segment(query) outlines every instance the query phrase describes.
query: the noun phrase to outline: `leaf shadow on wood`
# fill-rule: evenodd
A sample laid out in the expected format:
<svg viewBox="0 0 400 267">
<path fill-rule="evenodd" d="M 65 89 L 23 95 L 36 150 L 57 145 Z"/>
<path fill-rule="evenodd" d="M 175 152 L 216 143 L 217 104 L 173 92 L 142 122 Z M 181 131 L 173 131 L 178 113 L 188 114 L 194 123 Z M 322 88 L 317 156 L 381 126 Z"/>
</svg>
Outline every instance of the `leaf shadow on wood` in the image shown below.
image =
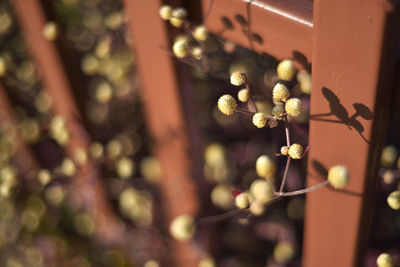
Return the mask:
<svg viewBox="0 0 400 267">
<path fill-rule="evenodd" d="M 371 110 L 365 105 L 361 103 L 352 103 L 355 111 L 350 117 L 348 112 L 346 109 L 341 103 L 339 98 L 335 94 L 333 91 L 325 87 L 323 87 L 321 91 L 326 100 L 328 101 L 330 112 L 310 115 L 310 120 L 320 121 L 343 124 L 347 126 L 351 130 L 353 129 L 357 131 L 360 136 L 366 143 L 370 144 L 370 142 L 364 135 L 364 127 L 358 119 L 360 117 L 366 120 L 372 120 L 373 114 Z M 336 119 L 330 119 L 331 116 L 336 117 Z"/>
</svg>

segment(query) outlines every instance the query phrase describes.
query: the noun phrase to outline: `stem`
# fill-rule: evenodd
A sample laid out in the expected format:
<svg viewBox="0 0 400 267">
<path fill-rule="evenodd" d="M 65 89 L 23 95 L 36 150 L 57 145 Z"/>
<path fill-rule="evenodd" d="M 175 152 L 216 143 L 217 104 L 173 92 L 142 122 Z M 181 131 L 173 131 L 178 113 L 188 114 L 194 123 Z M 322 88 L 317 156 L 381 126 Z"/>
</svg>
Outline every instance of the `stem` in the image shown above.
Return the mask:
<svg viewBox="0 0 400 267">
<path fill-rule="evenodd" d="M 235 209 L 219 215 L 211 216 L 199 219 L 196 224 L 211 223 L 223 220 L 237 215 L 241 213 L 242 212 L 247 212 L 249 211 L 248 207 L 247 209 Z"/>
<path fill-rule="evenodd" d="M 250 83 L 249 85 L 247 77 L 245 74 L 242 74 L 244 78 L 245 82 L 246 89 L 250 92 L 249 93 L 250 97 L 249 102 L 252 108 L 255 112 L 258 112 L 258 110 L 256 106 L 252 96 L 252 92 L 250 87 Z"/>
<path fill-rule="evenodd" d="M 243 110 L 243 109 L 236 108 L 235 111 L 236 112 L 252 116 L 254 115 L 254 113 L 247 110 Z"/>
<path fill-rule="evenodd" d="M 279 193 L 282 193 L 284 189 L 285 184 L 287 179 L 288 171 L 290 164 L 291 160 L 290 156 L 287 156 L 287 159 L 285 168 L 284 173 L 281 184 L 280 188 Z M 287 118 L 287 115 L 285 115 L 283 120 L 284 122 L 286 139 L 287 147 L 290 147 L 290 135 Z"/>
<path fill-rule="evenodd" d="M 320 183 L 314 186 L 307 188 L 290 192 L 282 193 L 284 192 L 278 192 L 277 195 L 280 196 L 292 196 L 304 194 L 318 189 L 327 185 L 330 182 L 327 180 L 325 181 Z"/>
</svg>

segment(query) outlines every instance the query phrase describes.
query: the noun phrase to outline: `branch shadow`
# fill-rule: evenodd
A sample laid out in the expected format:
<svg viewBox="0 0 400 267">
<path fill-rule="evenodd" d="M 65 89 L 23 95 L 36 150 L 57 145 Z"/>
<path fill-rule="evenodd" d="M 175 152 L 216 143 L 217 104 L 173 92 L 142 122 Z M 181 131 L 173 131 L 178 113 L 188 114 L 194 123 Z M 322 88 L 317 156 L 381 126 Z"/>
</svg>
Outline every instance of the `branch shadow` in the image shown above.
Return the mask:
<svg viewBox="0 0 400 267">
<path fill-rule="evenodd" d="M 333 91 L 325 87 L 321 89 L 323 95 L 329 104 L 330 112 L 310 115 L 310 120 L 321 121 L 335 123 L 343 124 L 347 126 L 350 130 L 355 129 L 363 140 L 370 145 L 370 141 L 363 135 L 364 128 L 358 118 L 360 117 L 366 120 L 372 120 L 373 114 L 371 110 L 365 105 L 361 103 L 352 103 L 355 111 L 350 117 L 348 112 L 346 109 L 341 103 L 339 98 L 335 94 Z M 337 119 L 330 119 L 333 115 Z"/>
<path fill-rule="evenodd" d="M 312 178 L 321 182 L 324 181 L 321 177 L 327 177 L 328 173 L 328 170 L 322 163 L 315 159 L 311 159 L 311 164 L 314 169 L 319 175 L 318 177 L 311 175 L 313 174 L 308 173 L 308 175 Z M 361 197 L 364 195 L 362 194 L 345 189 L 336 189 L 330 185 L 328 183 L 327 189 L 330 190 L 345 194 L 354 196 Z"/>
</svg>

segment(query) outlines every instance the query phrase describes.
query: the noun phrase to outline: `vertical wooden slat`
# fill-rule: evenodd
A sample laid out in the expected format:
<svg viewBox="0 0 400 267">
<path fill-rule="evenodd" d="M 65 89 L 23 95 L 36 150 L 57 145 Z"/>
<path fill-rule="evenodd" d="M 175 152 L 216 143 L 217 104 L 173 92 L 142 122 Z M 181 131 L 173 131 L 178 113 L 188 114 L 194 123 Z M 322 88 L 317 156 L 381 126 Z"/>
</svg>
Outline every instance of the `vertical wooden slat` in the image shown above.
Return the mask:
<svg viewBox="0 0 400 267">
<path fill-rule="evenodd" d="M 68 129 L 70 133 L 70 140 L 67 147 L 67 153 L 72 159 L 76 149 L 80 148 L 88 151 L 90 140 L 83 126 L 79 121 L 81 117 L 75 102 L 73 98 L 71 89 L 69 84 L 58 53 L 54 44 L 43 37 L 42 31 L 46 21 L 44 13 L 39 0 L 15 0 L 13 2 L 17 17 L 30 51 L 39 69 L 44 88 L 48 93 L 52 99 L 54 113 L 62 116 L 66 121 Z M 74 195 L 79 197 L 84 208 L 93 213 L 96 225 L 96 233 L 99 238 L 105 241 L 122 242 L 123 237 L 121 227 L 116 221 L 110 206 L 107 200 L 106 194 L 99 180 L 99 175 L 95 164 L 89 160 L 86 165 L 79 167 L 79 174 L 74 182 Z"/>
<path fill-rule="evenodd" d="M 189 153 L 190 149 L 187 128 L 185 124 L 181 98 L 179 94 L 177 77 L 173 62 L 173 58 L 159 47 L 169 47 L 166 25 L 158 16 L 158 10 L 161 5 L 161 1 L 154 1 L 126 0 L 124 2 L 131 32 L 134 39 L 134 49 L 137 56 L 137 61 L 148 126 L 154 139 L 154 153 L 161 163 L 163 172 L 162 179 L 160 184 L 163 200 L 165 215 L 168 225 L 177 215 L 188 214 L 195 217 L 199 209 L 198 190 L 191 176 L 192 165 Z M 180 242 L 171 240 L 171 255 L 175 266 L 197 266 L 199 255 L 197 248 L 190 242 Z"/>
<path fill-rule="evenodd" d="M 314 2 L 314 37 L 312 71 L 313 76 L 311 100 L 310 149 L 308 168 L 308 186 L 316 184 L 319 179 L 324 179 L 324 173 L 333 165 L 342 164 L 348 167 L 352 179 L 344 190 L 322 189 L 307 195 L 306 208 L 304 266 L 310 267 L 331 266 L 360 266 L 361 254 L 367 243 L 369 225 L 376 185 L 380 151 L 385 134 L 388 115 L 389 99 L 392 91 L 395 55 L 398 42 L 398 7 L 392 2 L 385 0 L 364 1 L 360 0 L 349 1 L 345 0 L 330 1 L 318 0 Z"/>
</svg>

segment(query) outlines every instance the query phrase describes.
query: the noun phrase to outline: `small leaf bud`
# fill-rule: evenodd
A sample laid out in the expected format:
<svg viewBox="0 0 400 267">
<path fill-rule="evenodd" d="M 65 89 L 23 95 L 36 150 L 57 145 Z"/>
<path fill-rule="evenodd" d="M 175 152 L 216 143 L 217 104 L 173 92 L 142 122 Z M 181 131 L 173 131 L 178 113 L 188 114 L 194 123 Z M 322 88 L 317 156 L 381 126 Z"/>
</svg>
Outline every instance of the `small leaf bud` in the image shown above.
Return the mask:
<svg viewBox="0 0 400 267">
<path fill-rule="evenodd" d="M 387 253 L 383 253 L 379 255 L 376 261 L 378 267 L 394 267 L 393 259 L 392 258 L 390 254 Z"/>
</svg>

